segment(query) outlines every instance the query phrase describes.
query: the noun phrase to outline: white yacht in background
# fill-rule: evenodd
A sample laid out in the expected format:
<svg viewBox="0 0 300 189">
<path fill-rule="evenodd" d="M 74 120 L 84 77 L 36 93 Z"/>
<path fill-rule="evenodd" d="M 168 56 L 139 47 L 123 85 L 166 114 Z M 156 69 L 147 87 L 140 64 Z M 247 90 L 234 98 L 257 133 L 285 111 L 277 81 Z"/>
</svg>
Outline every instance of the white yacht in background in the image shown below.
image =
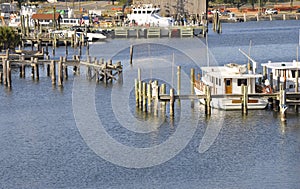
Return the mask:
<svg viewBox="0 0 300 189">
<path fill-rule="evenodd" d="M 145 5 L 133 6 L 131 12 L 131 13 L 127 15 L 129 21 L 131 25 L 146 26 L 169 27 L 170 25 L 171 27 L 174 22 L 174 20 L 170 17 L 162 17 L 160 14 L 160 8 L 152 5 L 153 4 L 143 4 Z"/>
</svg>

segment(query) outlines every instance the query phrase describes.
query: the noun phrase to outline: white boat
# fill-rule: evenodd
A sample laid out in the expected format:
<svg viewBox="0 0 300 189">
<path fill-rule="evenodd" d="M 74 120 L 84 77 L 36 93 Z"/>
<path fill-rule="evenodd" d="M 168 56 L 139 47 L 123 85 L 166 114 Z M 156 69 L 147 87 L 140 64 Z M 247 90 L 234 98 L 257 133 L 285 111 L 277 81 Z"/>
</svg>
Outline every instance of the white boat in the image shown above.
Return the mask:
<svg viewBox="0 0 300 189">
<path fill-rule="evenodd" d="M 273 62 L 269 61 L 268 63 L 263 63 L 260 65 L 265 66 L 266 66 L 267 70 L 267 74 L 268 73 L 271 71 L 273 74 L 273 80 L 271 81 L 274 85 L 275 87 L 276 85 L 278 90 L 281 83 L 284 85 L 285 85 L 286 91 L 291 92 L 295 92 L 296 80 L 296 72 L 298 72 L 298 90 L 300 87 L 300 77 L 299 79 L 300 73 L 300 63 L 299 63 L 295 60 L 291 62 Z"/>
<path fill-rule="evenodd" d="M 57 34 L 57 36 L 62 38 L 67 37 L 69 38 L 73 36 L 72 35 L 76 33 L 76 37 L 80 38 L 79 37 L 83 34 L 87 41 L 91 42 L 93 41 L 104 40 L 108 37 L 102 33 L 103 32 L 97 30 L 91 31 L 87 28 L 78 26 L 74 26 L 69 29 L 63 30 L 56 30 L 52 31 L 50 28 L 49 33 L 52 34 Z M 85 29 L 87 29 L 87 32 L 85 32 Z"/>
<path fill-rule="evenodd" d="M 132 9 L 131 13 L 127 15 L 128 21 L 129 21 L 131 25 L 146 26 L 147 26 L 168 27 L 173 25 L 174 21 L 171 17 L 162 17 L 160 14 L 160 8 L 152 5 L 153 4 L 143 4 L 145 5 L 133 6 Z"/>
<path fill-rule="evenodd" d="M 197 95 L 202 95 L 206 94 L 206 87 L 204 86 L 209 86 L 211 91 L 212 95 L 237 94 L 242 94 L 242 84 L 246 85 L 248 90 L 248 94 L 256 93 L 256 79 L 263 77 L 261 74 L 257 74 L 250 71 L 247 72 L 246 65 L 240 65 L 231 63 L 223 66 L 202 67 L 202 76 L 200 80 L 196 80 L 194 88 Z M 212 98 L 211 103 L 212 108 L 227 110 L 240 110 L 242 106 L 241 105 L 241 98 L 225 97 L 227 98 Z M 259 98 L 248 98 L 248 109 L 263 109 L 267 106 L 268 100 Z M 204 104 L 204 98 L 199 101 Z"/>
</svg>

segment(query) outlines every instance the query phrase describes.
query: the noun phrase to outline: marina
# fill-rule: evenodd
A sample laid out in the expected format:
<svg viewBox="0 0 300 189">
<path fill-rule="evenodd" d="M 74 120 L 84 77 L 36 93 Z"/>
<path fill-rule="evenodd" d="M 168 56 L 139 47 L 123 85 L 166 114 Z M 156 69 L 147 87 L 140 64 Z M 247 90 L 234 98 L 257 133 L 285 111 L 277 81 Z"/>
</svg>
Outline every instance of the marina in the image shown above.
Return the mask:
<svg viewBox="0 0 300 189">
<path fill-rule="evenodd" d="M 186 37 L 180 35 L 180 30 L 158 31 L 150 27 L 152 34 L 138 26 L 133 30 L 129 29 L 118 37 L 109 37 L 101 41 L 88 42 L 83 38 L 60 38 L 61 42 L 57 45 L 51 41 L 59 35 L 46 39 L 27 35 L 27 40 L 35 41 L 11 51 L 4 51 L 1 56 L 0 115 L 0 167 L 0 187 L 7 188 L 297 188 L 299 184 L 300 163 L 299 158 L 300 131 L 299 126 L 299 89 L 297 84 L 299 75 L 296 50 L 300 27 L 297 20 L 224 23 L 219 34 L 209 28 L 207 37 L 196 37 L 187 31 Z M 231 111 L 213 107 L 215 102 L 221 99 L 230 99 L 238 108 Z M 251 103 L 260 99 L 267 103 L 264 107 L 251 109 Z M 200 88 L 201 82 L 205 83 L 203 94 L 194 89 Z M 238 51 L 246 48 L 248 57 Z M 262 85 L 261 91 L 256 90 L 257 83 Z M 226 85 L 226 79 L 231 79 L 230 85 Z M 35 57 L 36 53 L 42 53 L 42 57 Z M 256 66 L 249 58 L 255 60 Z M 248 41 L 252 41 L 251 49 Z"/>
</svg>

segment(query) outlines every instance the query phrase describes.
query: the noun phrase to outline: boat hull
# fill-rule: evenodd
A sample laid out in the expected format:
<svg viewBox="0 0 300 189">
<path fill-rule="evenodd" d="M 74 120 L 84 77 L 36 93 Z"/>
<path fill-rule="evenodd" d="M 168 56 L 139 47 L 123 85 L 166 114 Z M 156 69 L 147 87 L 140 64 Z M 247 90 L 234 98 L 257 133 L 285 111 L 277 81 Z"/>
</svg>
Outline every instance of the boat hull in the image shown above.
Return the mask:
<svg viewBox="0 0 300 189">
<path fill-rule="evenodd" d="M 242 103 L 241 99 L 237 98 L 212 98 L 211 101 L 211 107 L 215 109 L 230 110 L 241 110 L 242 108 Z M 266 99 L 261 99 L 251 98 L 248 100 L 247 107 L 250 111 L 251 110 L 265 109 L 268 103 L 268 100 Z M 198 89 L 196 87 L 195 90 L 196 95 L 204 95 L 204 93 Z M 205 104 L 205 100 L 203 99 L 199 99 L 199 100 L 201 104 Z"/>
</svg>

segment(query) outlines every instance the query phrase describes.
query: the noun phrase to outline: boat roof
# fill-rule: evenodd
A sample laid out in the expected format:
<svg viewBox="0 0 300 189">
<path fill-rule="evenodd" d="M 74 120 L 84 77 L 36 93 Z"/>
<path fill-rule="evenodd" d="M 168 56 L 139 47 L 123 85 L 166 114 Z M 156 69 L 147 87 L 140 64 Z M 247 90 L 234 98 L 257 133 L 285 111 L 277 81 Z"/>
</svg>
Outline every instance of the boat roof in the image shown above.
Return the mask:
<svg viewBox="0 0 300 189">
<path fill-rule="evenodd" d="M 300 63 L 299 63 L 295 60 L 291 62 L 273 62 L 269 61 L 268 63 L 263 63 L 260 65 L 265 66 L 268 68 L 278 70 L 278 69 L 283 70 L 291 70 L 300 69 Z"/>
<path fill-rule="evenodd" d="M 242 78 L 240 79 L 247 78 L 258 78 L 262 77 L 262 74 L 256 74 L 252 72 L 246 73 L 245 68 L 245 67 L 241 65 L 241 68 L 245 70 L 239 70 L 239 67 L 229 67 L 225 65 L 223 66 L 217 66 L 201 67 L 202 71 L 206 73 L 208 75 L 218 78 Z"/>
</svg>

